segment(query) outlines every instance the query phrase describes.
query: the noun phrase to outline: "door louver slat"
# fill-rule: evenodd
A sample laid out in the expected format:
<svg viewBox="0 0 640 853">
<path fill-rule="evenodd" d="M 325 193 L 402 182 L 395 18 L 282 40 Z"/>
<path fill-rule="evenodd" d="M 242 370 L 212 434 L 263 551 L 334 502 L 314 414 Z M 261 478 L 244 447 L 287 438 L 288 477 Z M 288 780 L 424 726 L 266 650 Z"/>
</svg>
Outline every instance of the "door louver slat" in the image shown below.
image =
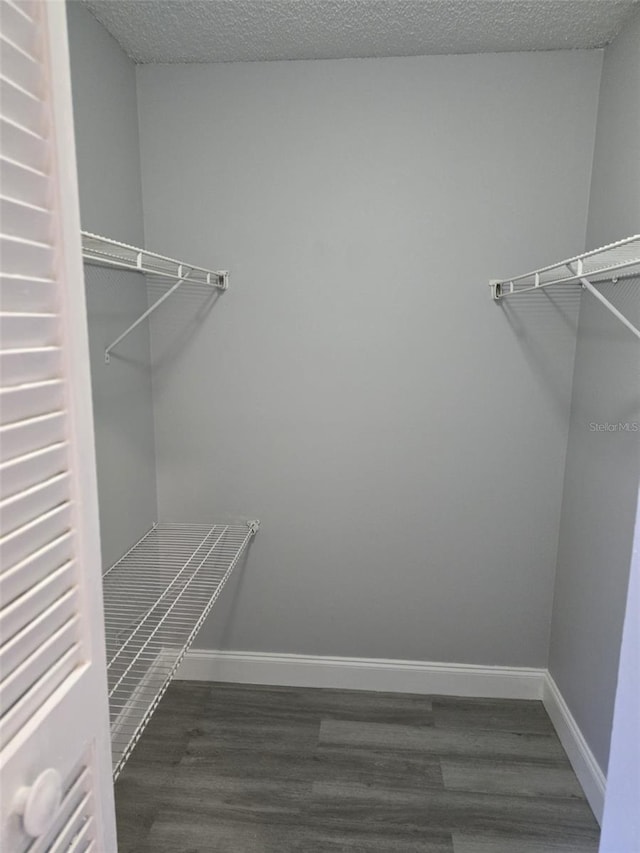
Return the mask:
<svg viewBox="0 0 640 853">
<path fill-rule="evenodd" d="M 57 295 L 54 281 L 46 278 L 42 279 L 20 276 L 13 276 L 3 273 L 0 277 L 0 291 L 2 295 L 2 310 L 8 312 L 15 312 L 19 311 L 28 312 L 46 313 L 54 311 L 57 306 Z"/>
<path fill-rule="evenodd" d="M 3 139 L 2 147 L 4 156 L 14 160 L 18 160 L 23 164 L 35 170 L 42 171 L 46 170 L 46 161 L 48 150 L 46 142 L 39 134 L 31 132 L 19 124 L 7 119 L 0 119 L 0 133 Z"/>
<path fill-rule="evenodd" d="M 0 219 L 4 233 L 10 236 L 16 236 L 24 232 L 27 226 L 29 227 L 34 239 L 45 244 L 50 239 L 52 226 L 50 212 L 43 208 L 21 202 L 4 194 L 0 197 Z M 8 310 L 4 302 L 4 293 L 3 296 L 2 310 Z M 2 97 L 2 91 L 0 86 L 0 97 Z"/>
<path fill-rule="evenodd" d="M 72 617 L 50 635 L 44 643 L 17 668 L 0 681 L 0 688 L 3 697 L 4 707 L 8 709 L 29 690 L 30 686 L 42 678 L 52 665 L 57 661 L 74 645 L 77 634 L 77 617 Z"/>
<path fill-rule="evenodd" d="M 28 853 L 51 853 L 53 843 L 60 839 L 64 840 L 74 836 L 90 816 L 91 799 L 90 795 L 92 784 L 91 774 L 87 767 L 82 767 L 81 771 L 75 771 L 65 791 L 59 811 L 49 832 L 35 842 Z"/>
<path fill-rule="evenodd" d="M 46 118 L 45 107 L 41 100 L 33 93 L 28 91 L 9 78 L 2 76 L 0 80 L 0 99 L 3 105 L 3 113 L 9 120 L 21 125 L 40 128 L 42 131 L 46 130 Z"/>
<path fill-rule="evenodd" d="M 28 853 L 42 853 L 49 852 L 52 844 L 65 828 L 91 788 L 91 774 L 86 766 L 82 766 L 79 770 L 75 769 L 71 774 L 66 786 L 61 804 L 50 830 L 40 838 L 35 841 Z"/>
<path fill-rule="evenodd" d="M 45 447 L 7 461 L 0 466 L 0 499 L 3 500 L 46 480 L 64 471 L 66 467 L 66 445 L 63 441 L 49 447 Z"/>
<path fill-rule="evenodd" d="M 52 313 L 20 312 L 4 312 L 0 313 L 0 338 L 3 350 L 7 350 L 19 347 L 23 348 L 51 346 L 59 341 L 59 329 L 57 316 Z M 6 372 L 6 376 L 12 375 Z"/>
<path fill-rule="evenodd" d="M 0 575 L 0 596 L 6 607 L 31 587 L 38 583 L 49 574 L 58 570 L 61 566 L 72 558 L 72 538 L 70 532 L 65 532 L 64 534 L 29 556 L 28 558 Z"/>
<path fill-rule="evenodd" d="M 90 794 L 86 794 L 76 808 L 66 826 L 59 836 L 55 843 L 50 848 L 49 853 L 62 853 L 62 851 L 67 851 L 67 853 L 78 849 L 78 844 L 83 841 L 87 842 L 87 831 L 92 832 L 92 819 L 85 816 L 90 800 Z"/>
<path fill-rule="evenodd" d="M 22 51 L 29 55 L 34 63 L 38 44 L 39 35 L 37 29 L 33 25 L 33 20 L 25 14 L 19 5 L 11 3 L 5 3 L 2 9 L 3 16 L 2 27 L 3 35 Z"/>
<path fill-rule="evenodd" d="M 0 427 L 0 463 L 5 463 L 21 457 L 25 458 L 49 446 L 56 447 L 63 445 L 65 437 L 65 422 L 64 413 L 59 410 Z M 47 472 L 43 476 L 50 476 Z"/>
<path fill-rule="evenodd" d="M 10 274 L 41 277 L 46 277 L 52 274 L 54 262 L 53 249 L 51 245 L 30 239 L 28 240 L 14 236 L 0 236 L 0 251 L 2 255 L 3 270 Z M 4 142 L 6 131 L 5 127 L 0 127 Z"/>
<path fill-rule="evenodd" d="M 76 829 L 75 833 L 72 837 L 71 843 L 66 842 L 57 844 L 52 848 L 52 853 L 62 853 L 65 849 L 69 853 L 86 853 L 87 848 L 94 830 L 93 821 L 93 817 L 86 819 L 80 818 L 79 825 Z M 83 803 L 83 808 L 87 808 L 88 800 Z"/>
<path fill-rule="evenodd" d="M 20 14 L 34 25 L 36 24 L 37 6 L 37 0 L 4 0 L 7 6 L 14 8 Z"/>
<path fill-rule="evenodd" d="M 38 378 L 50 379 L 60 374 L 62 366 L 61 360 L 62 354 L 59 348 L 52 346 L 44 346 L 46 347 L 18 348 L 0 352 L 0 376 L 10 375 L 19 385 L 30 384 Z"/>
<path fill-rule="evenodd" d="M 3 32 L 0 37 L 3 56 L 3 74 L 26 90 L 34 94 L 39 93 L 43 88 L 43 77 L 40 65 L 20 49 L 19 45 L 4 36 L 4 10 L 11 7 L 7 4 L 3 4 Z"/>
<path fill-rule="evenodd" d="M 42 704 L 73 672 L 82 659 L 82 652 L 78 642 L 72 646 L 21 696 L 20 700 L 6 710 L 0 720 L 0 749 L 5 747 L 8 742 L 19 732 Z M 2 691 L 2 682 L 0 682 L 0 694 Z"/>
<path fill-rule="evenodd" d="M 5 535 L 28 523 L 34 512 L 42 515 L 59 506 L 66 501 L 69 493 L 69 478 L 66 472 L 54 476 L 47 480 L 42 480 L 25 490 L 15 494 L 0 503 L 0 537 Z"/>
<path fill-rule="evenodd" d="M 70 619 L 77 607 L 76 591 L 72 588 L 55 600 L 48 608 L 38 615 L 30 617 L 31 621 L 23 628 L 8 641 L 0 651 L 0 670 L 8 676 L 19 666 L 31 656 L 50 634 L 56 631 Z M 23 610 L 37 611 L 39 606 L 27 600 L 21 608 L 18 601 L 19 612 L 16 612 L 16 618 L 25 616 Z M 56 578 L 58 587 L 69 586 L 69 577 Z M 6 633 L 10 633 L 14 627 L 9 624 L 6 628 Z M 47 595 L 52 590 L 45 590 Z M 1 631 L 5 633 L 4 624 Z"/>
<path fill-rule="evenodd" d="M 24 203 L 38 207 L 45 204 L 50 188 L 50 180 L 47 174 L 24 164 L 9 157 L 3 148 L 0 158 L 0 184 L 3 189 L 3 193 L 12 198 L 17 198 Z M 11 271 L 3 269 L 3 274 Z"/>
<path fill-rule="evenodd" d="M 3 425 L 30 418 L 62 408 L 64 404 L 64 392 L 62 380 L 56 379 L 50 379 L 40 382 L 33 382 L 13 387 L 9 384 L 0 391 L 0 421 Z M 3 376 L 3 382 L 8 381 Z"/>
<path fill-rule="evenodd" d="M 71 528 L 71 520 L 70 503 L 66 502 L 41 516 L 37 516 L 31 521 L 4 537 L 0 538 L 0 560 L 3 565 L 11 566 L 23 560 L 34 551 L 57 538 Z"/>
<path fill-rule="evenodd" d="M 11 604 L 3 608 L 0 614 L 0 641 L 2 645 L 14 640 L 32 627 L 32 622 L 46 613 L 64 598 L 74 586 L 74 580 L 71 562 L 67 562 L 16 598 Z M 0 669 L 4 676 L 8 673 L 9 669 Z M 5 651 L 2 647 L 0 654 Z"/>
</svg>

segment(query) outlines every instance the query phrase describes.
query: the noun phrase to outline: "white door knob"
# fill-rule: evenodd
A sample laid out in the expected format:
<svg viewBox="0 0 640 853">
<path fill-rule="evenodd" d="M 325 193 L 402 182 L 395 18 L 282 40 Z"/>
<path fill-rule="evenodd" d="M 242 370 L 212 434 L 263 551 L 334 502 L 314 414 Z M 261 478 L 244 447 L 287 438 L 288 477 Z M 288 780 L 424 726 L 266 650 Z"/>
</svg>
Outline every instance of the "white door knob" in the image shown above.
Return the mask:
<svg viewBox="0 0 640 853">
<path fill-rule="evenodd" d="M 14 811 L 22 816 L 24 830 L 30 837 L 39 837 L 47 831 L 60 807 L 62 799 L 62 779 L 57 770 L 51 768 L 40 773 L 33 784 L 29 787 L 21 787 L 16 794 L 14 801 Z"/>
</svg>

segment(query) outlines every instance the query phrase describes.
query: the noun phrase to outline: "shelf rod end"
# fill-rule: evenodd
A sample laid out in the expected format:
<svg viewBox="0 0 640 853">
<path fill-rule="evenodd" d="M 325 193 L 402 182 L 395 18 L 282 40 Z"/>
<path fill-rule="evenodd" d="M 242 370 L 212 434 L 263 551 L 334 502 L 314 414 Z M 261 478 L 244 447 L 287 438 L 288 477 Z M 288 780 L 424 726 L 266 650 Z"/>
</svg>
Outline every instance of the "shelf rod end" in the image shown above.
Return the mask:
<svg viewBox="0 0 640 853">
<path fill-rule="evenodd" d="M 502 295 L 502 285 L 501 280 L 493 279 L 488 283 L 491 289 L 492 298 L 496 301 L 498 301 Z"/>
<path fill-rule="evenodd" d="M 249 529 L 251 534 L 254 535 L 256 534 L 260 527 L 260 521 L 258 520 L 247 521 L 247 526 Z"/>
</svg>

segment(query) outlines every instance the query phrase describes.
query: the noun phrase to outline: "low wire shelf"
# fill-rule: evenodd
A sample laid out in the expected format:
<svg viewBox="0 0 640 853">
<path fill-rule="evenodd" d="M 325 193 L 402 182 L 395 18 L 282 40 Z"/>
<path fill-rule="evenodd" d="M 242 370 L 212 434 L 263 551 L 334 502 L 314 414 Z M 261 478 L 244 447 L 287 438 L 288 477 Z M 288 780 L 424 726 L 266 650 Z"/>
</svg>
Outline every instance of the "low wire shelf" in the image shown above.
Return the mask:
<svg viewBox="0 0 640 853">
<path fill-rule="evenodd" d="M 118 776 L 164 693 L 184 655 L 259 526 L 259 521 L 243 524 L 157 524 L 131 549 L 103 575 L 106 643 L 114 779 Z"/>
</svg>

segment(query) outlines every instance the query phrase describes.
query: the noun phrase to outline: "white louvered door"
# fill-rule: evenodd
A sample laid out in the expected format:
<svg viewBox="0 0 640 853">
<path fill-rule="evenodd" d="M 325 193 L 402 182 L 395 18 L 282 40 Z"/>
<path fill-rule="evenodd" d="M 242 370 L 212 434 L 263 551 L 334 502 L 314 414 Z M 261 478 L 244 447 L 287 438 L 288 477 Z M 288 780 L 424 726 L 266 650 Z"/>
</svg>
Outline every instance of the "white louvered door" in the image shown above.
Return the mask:
<svg viewBox="0 0 640 853">
<path fill-rule="evenodd" d="M 116 852 L 104 643 L 92 413 L 65 14 L 61 0 L 0 0 L 0 659 L 0 850 L 4 853 L 76 851 Z"/>
</svg>

